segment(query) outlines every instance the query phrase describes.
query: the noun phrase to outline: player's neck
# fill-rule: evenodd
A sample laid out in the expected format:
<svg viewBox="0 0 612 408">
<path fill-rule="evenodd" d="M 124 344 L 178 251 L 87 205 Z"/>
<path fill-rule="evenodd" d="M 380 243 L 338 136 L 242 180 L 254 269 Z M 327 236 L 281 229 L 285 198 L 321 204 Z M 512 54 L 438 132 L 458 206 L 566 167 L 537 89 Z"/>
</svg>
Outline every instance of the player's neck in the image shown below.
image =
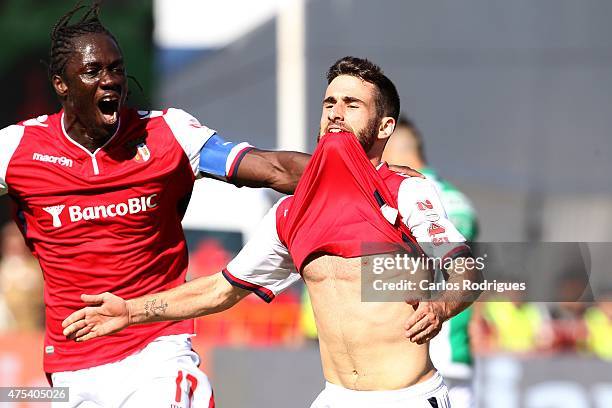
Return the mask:
<svg viewBox="0 0 612 408">
<path fill-rule="evenodd" d="M 382 162 L 382 155 L 372 155 L 368 154 L 368 158 L 372 164 L 376 167 Z"/>
<path fill-rule="evenodd" d="M 118 124 L 112 129 L 99 128 L 95 129 L 88 128 L 81 122 L 77 116 L 70 112 L 65 111 L 63 117 L 62 125 L 63 125 L 65 133 L 75 142 L 92 153 L 104 146 L 117 130 Z"/>
<path fill-rule="evenodd" d="M 385 144 L 384 142 L 376 141 L 372 146 L 367 152 L 367 154 L 368 158 L 375 167 L 379 165 L 380 164 L 382 160 L 382 156 L 384 149 Z"/>
</svg>

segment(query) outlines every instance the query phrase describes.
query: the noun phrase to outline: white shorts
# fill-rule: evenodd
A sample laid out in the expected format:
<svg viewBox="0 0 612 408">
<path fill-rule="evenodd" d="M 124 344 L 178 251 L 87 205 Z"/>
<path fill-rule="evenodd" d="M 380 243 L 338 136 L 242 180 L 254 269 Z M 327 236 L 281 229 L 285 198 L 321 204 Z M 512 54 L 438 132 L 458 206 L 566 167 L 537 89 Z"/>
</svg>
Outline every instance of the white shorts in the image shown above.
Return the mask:
<svg viewBox="0 0 612 408">
<path fill-rule="evenodd" d="M 448 397 L 448 391 L 440 374 L 436 372 L 433 377 L 423 382 L 403 389 L 387 391 L 357 391 L 344 388 L 327 382 L 325 388 L 319 395 L 316 400 L 312 403 L 311 408 L 450 408 L 450 403 Z"/>
<path fill-rule="evenodd" d="M 199 356 L 192 350 L 190 336 L 185 334 L 160 337 L 150 343 L 141 351 L 117 362 L 80 370 L 52 373 L 53 387 L 69 387 L 70 402 L 66 403 L 53 403 L 52 408 L 119 408 L 140 408 L 144 407 L 177 408 L 205 408 L 214 407 L 212 388 L 206 375 L 198 368 Z"/>
</svg>

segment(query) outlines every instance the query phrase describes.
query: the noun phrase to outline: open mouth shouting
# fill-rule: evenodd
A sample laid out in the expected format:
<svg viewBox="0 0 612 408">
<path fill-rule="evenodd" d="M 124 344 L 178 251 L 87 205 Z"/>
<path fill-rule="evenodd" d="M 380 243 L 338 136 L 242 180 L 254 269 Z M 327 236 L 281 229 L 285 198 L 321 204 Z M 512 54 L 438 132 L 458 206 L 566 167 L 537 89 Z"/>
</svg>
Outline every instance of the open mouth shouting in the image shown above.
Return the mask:
<svg viewBox="0 0 612 408">
<path fill-rule="evenodd" d="M 115 125 L 119 119 L 120 99 L 119 95 L 112 93 L 106 93 L 98 100 L 97 105 L 99 111 L 102 118 L 103 123 L 106 125 Z"/>
</svg>

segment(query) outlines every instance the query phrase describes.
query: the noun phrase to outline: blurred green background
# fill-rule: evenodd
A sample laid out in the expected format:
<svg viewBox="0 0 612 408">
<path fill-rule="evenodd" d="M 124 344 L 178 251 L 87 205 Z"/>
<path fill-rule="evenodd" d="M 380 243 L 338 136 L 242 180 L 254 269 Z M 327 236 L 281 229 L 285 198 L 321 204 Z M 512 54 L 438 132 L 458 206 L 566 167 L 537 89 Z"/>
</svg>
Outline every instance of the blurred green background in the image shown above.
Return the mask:
<svg viewBox="0 0 612 408">
<path fill-rule="evenodd" d="M 26 119 L 36 115 L 53 112 L 59 107 L 50 85 L 43 86 L 47 78 L 45 62 L 48 58 L 50 43 L 50 33 L 53 26 L 63 14 L 72 9 L 77 2 L 64 0 L 54 1 L 10 0 L 0 2 L 0 35 L 4 40 L 0 62 L 0 77 L 3 84 L 11 84 L 3 88 L 3 96 L 0 100 L 0 125 L 4 127 L 18 120 Z M 140 106 L 148 106 L 154 83 L 153 75 L 152 2 L 147 0 L 113 1 L 104 1 L 100 19 L 116 36 L 124 52 L 129 74 L 137 78 L 145 92 L 140 91 L 134 82 L 130 81 L 130 102 Z"/>
</svg>

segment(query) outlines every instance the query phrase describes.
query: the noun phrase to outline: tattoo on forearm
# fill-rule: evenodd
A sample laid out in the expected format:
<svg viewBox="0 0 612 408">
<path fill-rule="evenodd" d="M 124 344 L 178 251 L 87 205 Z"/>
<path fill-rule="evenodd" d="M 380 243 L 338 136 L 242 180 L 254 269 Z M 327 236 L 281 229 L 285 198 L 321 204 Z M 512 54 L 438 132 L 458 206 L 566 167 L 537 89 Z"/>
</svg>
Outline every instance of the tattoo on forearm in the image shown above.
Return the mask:
<svg viewBox="0 0 612 408">
<path fill-rule="evenodd" d="M 145 314 L 147 318 L 151 316 L 159 316 L 164 314 L 168 306 L 168 303 L 161 300 L 158 305 L 158 299 L 153 299 L 149 301 L 146 301 L 144 306 Z"/>
</svg>

